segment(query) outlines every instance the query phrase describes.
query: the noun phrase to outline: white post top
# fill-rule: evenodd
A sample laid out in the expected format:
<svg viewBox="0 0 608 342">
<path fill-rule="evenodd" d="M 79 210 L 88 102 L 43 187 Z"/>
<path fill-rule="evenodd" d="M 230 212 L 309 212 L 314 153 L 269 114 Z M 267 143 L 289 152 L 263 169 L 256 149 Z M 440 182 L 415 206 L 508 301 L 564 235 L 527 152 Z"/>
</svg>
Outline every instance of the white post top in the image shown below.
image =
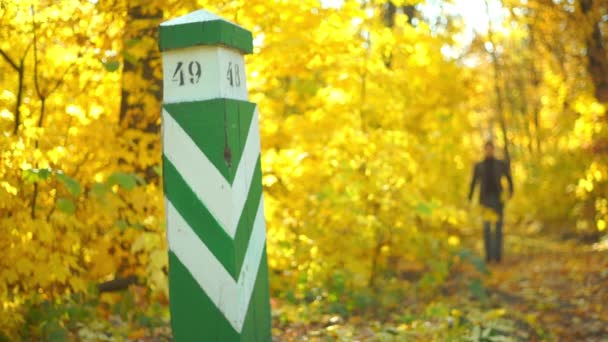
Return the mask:
<svg viewBox="0 0 608 342">
<path fill-rule="evenodd" d="M 195 46 L 188 48 L 166 51 L 162 53 L 163 74 L 164 84 L 163 103 L 172 103 L 200 101 L 218 98 L 227 98 L 248 101 L 248 96 L 244 58 L 238 51 L 221 46 Z"/>
</svg>

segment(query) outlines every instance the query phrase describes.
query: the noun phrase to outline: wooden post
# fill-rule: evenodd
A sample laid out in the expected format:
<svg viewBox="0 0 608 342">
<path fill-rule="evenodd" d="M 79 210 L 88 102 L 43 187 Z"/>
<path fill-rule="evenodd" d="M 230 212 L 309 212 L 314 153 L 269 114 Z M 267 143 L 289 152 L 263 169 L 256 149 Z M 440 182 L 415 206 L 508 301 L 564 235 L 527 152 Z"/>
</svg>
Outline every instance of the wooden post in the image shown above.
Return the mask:
<svg viewBox="0 0 608 342">
<path fill-rule="evenodd" d="M 260 141 L 257 105 L 248 101 L 243 54 L 253 52 L 251 32 L 206 11 L 200 10 L 165 22 L 160 25 L 160 47 L 162 54 L 164 86 L 163 113 L 163 173 L 169 253 L 169 273 L 170 307 L 174 341 L 271 341 L 270 306 L 260 160 Z"/>
</svg>

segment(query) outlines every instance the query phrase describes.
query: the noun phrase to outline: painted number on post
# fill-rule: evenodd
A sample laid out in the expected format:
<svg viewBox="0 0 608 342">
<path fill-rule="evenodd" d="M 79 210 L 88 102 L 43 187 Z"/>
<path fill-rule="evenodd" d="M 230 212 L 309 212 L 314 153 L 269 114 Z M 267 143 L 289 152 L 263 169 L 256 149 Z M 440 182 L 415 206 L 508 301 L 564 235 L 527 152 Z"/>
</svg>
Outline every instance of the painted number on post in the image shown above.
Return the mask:
<svg viewBox="0 0 608 342">
<path fill-rule="evenodd" d="M 177 64 L 177 65 L 173 74 L 172 81 L 177 82 L 179 86 L 184 86 L 186 83 L 186 78 L 190 84 L 194 84 L 198 83 L 202 74 L 202 69 L 200 63 L 197 61 L 192 61 L 188 63 L 187 70 L 184 70 L 184 62 L 180 61 Z"/>
<path fill-rule="evenodd" d="M 228 66 L 227 77 L 228 82 L 231 87 L 240 87 L 241 83 L 240 76 L 240 70 L 239 65 L 235 63 L 229 62 Z"/>
</svg>

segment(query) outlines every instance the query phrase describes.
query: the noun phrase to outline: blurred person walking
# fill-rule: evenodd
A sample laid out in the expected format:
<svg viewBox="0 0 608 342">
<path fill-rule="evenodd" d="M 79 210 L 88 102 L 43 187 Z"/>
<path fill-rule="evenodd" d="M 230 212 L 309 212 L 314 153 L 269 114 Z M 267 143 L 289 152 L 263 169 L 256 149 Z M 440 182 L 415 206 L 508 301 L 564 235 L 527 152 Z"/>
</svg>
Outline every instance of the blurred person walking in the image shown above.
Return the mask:
<svg viewBox="0 0 608 342">
<path fill-rule="evenodd" d="M 483 218 L 483 231 L 486 262 L 494 261 L 500 262 L 502 258 L 503 234 L 502 235 L 504 202 L 502 185 L 501 181 L 504 176 L 507 180 L 509 188 L 509 197 L 513 196 L 513 184 L 511 175 L 509 162 L 495 158 L 494 145 L 491 141 L 487 141 L 484 145 L 484 159 L 475 164 L 468 198 L 471 202 L 477 184 L 479 183 L 479 202 L 484 209 Z M 495 224 L 494 231 L 491 227 Z"/>
</svg>

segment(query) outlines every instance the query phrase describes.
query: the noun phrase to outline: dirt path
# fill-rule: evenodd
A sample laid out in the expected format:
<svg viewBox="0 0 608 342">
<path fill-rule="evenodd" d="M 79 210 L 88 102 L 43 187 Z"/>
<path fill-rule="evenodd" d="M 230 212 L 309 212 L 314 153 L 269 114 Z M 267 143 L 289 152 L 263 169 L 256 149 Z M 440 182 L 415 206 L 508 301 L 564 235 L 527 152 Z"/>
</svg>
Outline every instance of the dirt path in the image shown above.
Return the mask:
<svg viewBox="0 0 608 342">
<path fill-rule="evenodd" d="M 484 265 L 474 252 L 467 250 L 468 259 L 461 255 L 460 262 L 454 264 L 449 276 L 433 299 L 418 300 L 413 297 L 414 291 L 409 291 L 402 305 L 380 315 L 370 313 L 362 317 L 353 312 L 343 317 L 334 314 L 304 315 L 302 307 L 278 306 L 275 310 L 274 332 L 276 341 L 472 341 L 482 342 L 503 341 L 608 341 L 608 250 L 600 251 L 575 243 L 550 241 L 547 237 L 534 238 L 509 235 L 505 244 L 506 254 L 503 263 Z"/>
<path fill-rule="evenodd" d="M 505 250 L 510 252 L 501 265 L 489 265 L 490 274 L 485 281 L 491 305 L 505 308 L 509 315 L 518 321 L 526 324 L 531 331 L 530 339 L 566 341 L 608 341 L 608 251 L 599 251 L 572 243 L 550 242 L 545 240 L 519 239 L 515 237 L 507 240 Z"/>
</svg>

